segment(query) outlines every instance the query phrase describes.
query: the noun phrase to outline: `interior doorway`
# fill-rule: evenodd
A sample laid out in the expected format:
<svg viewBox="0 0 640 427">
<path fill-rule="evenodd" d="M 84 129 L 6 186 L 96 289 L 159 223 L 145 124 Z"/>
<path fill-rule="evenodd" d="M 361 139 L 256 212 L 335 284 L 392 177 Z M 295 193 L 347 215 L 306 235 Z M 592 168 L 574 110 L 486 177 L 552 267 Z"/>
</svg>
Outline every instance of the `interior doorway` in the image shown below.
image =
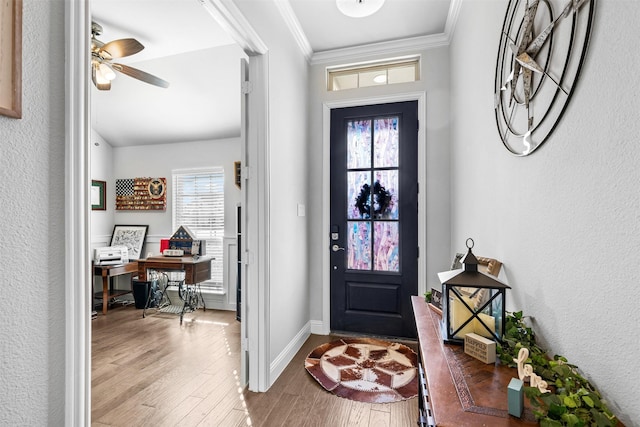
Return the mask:
<svg viewBox="0 0 640 427">
<path fill-rule="evenodd" d="M 66 63 L 66 103 L 65 107 L 66 135 L 65 158 L 67 177 L 65 185 L 66 229 L 67 237 L 65 253 L 66 334 L 65 370 L 66 390 L 66 425 L 89 425 L 91 415 L 91 287 L 90 212 L 90 155 L 87 147 L 90 134 L 89 92 L 91 81 L 89 66 L 90 52 L 89 48 L 91 17 L 88 2 L 70 2 L 65 9 L 66 19 L 66 48 L 69 59 Z M 243 155 L 245 160 L 264 143 L 267 123 L 265 116 L 267 75 L 266 56 L 267 48 L 235 7 L 229 6 L 218 0 L 205 0 L 203 13 L 211 13 L 215 19 L 223 22 L 250 58 L 249 72 L 254 90 L 248 98 L 248 114 L 255 119 L 248 125 L 249 135 Z M 266 307 L 266 301 L 257 294 L 257 289 L 244 286 L 246 301 L 252 301 L 255 310 L 242 315 L 246 321 L 247 335 L 255 338 L 255 345 L 243 346 L 250 356 L 248 380 L 250 389 L 258 390 L 258 382 L 268 373 L 264 370 L 268 365 L 265 350 L 258 339 L 259 319 Z M 262 191 L 259 179 L 246 179 L 247 210 L 264 211 L 268 200 L 261 203 L 251 196 Z M 249 237 L 255 233 L 255 238 L 248 238 L 245 247 L 249 250 L 254 249 L 258 256 L 264 252 L 264 243 L 255 244 L 263 232 L 255 222 L 245 219 L 244 229 Z M 248 265 L 245 270 L 245 283 L 258 275 L 256 267 Z M 255 155 L 252 160 L 257 168 L 265 158 Z"/>
</svg>

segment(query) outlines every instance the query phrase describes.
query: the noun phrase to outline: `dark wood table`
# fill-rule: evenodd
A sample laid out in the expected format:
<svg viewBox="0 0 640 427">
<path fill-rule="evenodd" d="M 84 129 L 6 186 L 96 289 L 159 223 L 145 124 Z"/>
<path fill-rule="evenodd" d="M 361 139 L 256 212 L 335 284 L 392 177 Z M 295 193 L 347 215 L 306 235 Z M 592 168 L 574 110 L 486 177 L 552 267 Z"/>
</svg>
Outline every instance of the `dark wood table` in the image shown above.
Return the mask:
<svg viewBox="0 0 640 427">
<path fill-rule="evenodd" d="M 517 370 L 503 365 L 485 364 L 464 353 L 462 346 L 444 343 L 441 337 L 440 328 L 441 315 L 425 302 L 424 297 L 412 296 L 412 302 L 417 328 L 419 342 L 420 360 L 426 376 L 428 400 L 436 426 L 443 427 L 485 426 L 495 427 L 518 426 L 532 426 L 537 425 L 527 399 L 525 398 L 525 410 L 521 419 L 508 414 L 507 388 L 511 378 L 517 377 Z"/>
<path fill-rule="evenodd" d="M 93 272 L 94 276 L 100 276 L 102 279 L 102 299 L 103 303 L 102 313 L 106 315 L 108 307 L 108 301 L 112 298 L 132 292 L 132 288 L 125 290 L 114 291 L 111 286 L 111 278 L 121 275 L 128 274 L 135 274 L 138 270 L 138 265 L 137 260 L 123 264 L 117 265 L 93 265 Z M 92 289 L 92 296 L 93 294 L 93 287 Z"/>
<path fill-rule="evenodd" d="M 210 279 L 211 275 L 211 265 L 212 257 L 208 257 L 204 256 L 195 258 L 191 256 L 176 257 L 161 256 L 138 260 L 138 276 L 140 281 L 146 281 L 147 269 L 163 271 L 185 271 L 185 284 L 191 285 L 203 282 Z"/>
</svg>

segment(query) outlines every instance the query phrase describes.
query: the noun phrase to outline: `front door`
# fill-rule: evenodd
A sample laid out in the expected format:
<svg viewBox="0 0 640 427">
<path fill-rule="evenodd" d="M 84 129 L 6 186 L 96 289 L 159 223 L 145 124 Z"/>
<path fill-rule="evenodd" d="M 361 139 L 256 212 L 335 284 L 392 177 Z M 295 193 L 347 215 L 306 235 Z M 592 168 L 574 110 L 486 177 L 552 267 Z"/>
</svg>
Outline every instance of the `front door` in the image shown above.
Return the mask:
<svg viewBox="0 0 640 427">
<path fill-rule="evenodd" d="M 418 227 L 418 186 L 417 182 L 418 150 L 418 124 L 417 101 L 410 101 L 369 106 L 333 109 L 331 113 L 330 170 L 330 205 L 331 330 L 336 331 L 354 332 L 397 337 L 416 337 L 410 296 L 417 295 Z"/>
</svg>

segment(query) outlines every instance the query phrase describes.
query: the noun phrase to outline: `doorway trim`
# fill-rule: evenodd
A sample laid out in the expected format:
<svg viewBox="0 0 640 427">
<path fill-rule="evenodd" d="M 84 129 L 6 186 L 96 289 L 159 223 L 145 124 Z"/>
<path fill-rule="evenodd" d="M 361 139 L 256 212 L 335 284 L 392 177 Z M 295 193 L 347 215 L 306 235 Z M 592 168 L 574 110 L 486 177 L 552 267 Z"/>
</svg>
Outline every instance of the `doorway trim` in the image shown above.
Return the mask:
<svg viewBox="0 0 640 427">
<path fill-rule="evenodd" d="M 90 130 L 90 75 L 89 46 L 91 22 L 90 2 L 83 0 L 65 1 L 65 237 L 65 415 L 65 427 L 90 426 L 91 410 L 91 294 L 88 284 L 92 283 L 91 271 L 89 190 L 90 176 L 90 152 L 88 145 Z M 221 26 L 226 29 L 251 58 L 250 74 L 255 92 L 249 99 L 250 129 L 246 148 L 259 154 L 256 158 L 255 170 L 246 181 L 246 190 L 252 194 L 267 194 L 261 198 L 247 198 L 250 205 L 243 211 L 268 212 L 268 181 L 261 179 L 270 174 L 265 156 L 261 157 L 259 147 L 268 147 L 268 72 L 267 47 L 234 4 L 219 0 L 200 0 L 200 2 Z M 257 391 L 268 379 L 268 350 L 264 344 L 269 342 L 268 328 L 261 324 L 260 319 L 268 319 L 268 276 L 262 277 L 264 267 L 261 262 L 250 262 L 245 268 L 251 281 L 245 286 L 247 302 L 253 309 L 247 313 L 247 332 L 252 338 L 246 347 L 250 355 L 249 376 L 250 389 Z M 247 224 L 257 237 L 247 242 L 246 252 L 259 261 L 265 260 L 268 247 L 268 234 L 264 220 L 253 219 Z"/>
<path fill-rule="evenodd" d="M 322 148 L 323 152 L 322 179 L 322 226 L 324 239 L 322 241 L 322 325 L 314 325 L 313 333 L 327 335 L 331 332 L 330 325 L 330 242 L 328 237 L 330 229 L 330 138 L 331 110 L 337 108 L 353 107 L 407 101 L 418 101 L 418 117 L 420 125 L 418 132 L 418 180 L 420 191 L 418 197 L 418 243 L 420 250 L 418 266 L 418 294 L 424 293 L 426 280 L 426 160 L 426 92 L 420 91 L 371 97 L 359 98 L 336 101 L 328 101 L 323 103 L 323 135 Z"/>
</svg>

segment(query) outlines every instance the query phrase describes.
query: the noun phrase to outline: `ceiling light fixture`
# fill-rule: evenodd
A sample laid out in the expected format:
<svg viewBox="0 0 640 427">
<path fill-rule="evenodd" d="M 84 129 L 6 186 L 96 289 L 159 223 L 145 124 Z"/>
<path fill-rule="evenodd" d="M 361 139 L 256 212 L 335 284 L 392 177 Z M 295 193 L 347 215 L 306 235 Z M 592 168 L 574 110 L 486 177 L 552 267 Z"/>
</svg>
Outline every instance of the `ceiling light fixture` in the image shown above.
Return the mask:
<svg viewBox="0 0 640 427">
<path fill-rule="evenodd" d="M 373 79 L 374 82 L 380 84 L 386 83 L 387 79 L 387 77 L 385 73 L 383 73 L 375 76 Z"/>
<path fill-rule="evenodd" d="M 336 4 L 338 8 L 344 15 L 355 18 L 359 18 L 369 16 L 375 13 L 383 6 L 385 0 L 336 0 Z"/>
</svg>

